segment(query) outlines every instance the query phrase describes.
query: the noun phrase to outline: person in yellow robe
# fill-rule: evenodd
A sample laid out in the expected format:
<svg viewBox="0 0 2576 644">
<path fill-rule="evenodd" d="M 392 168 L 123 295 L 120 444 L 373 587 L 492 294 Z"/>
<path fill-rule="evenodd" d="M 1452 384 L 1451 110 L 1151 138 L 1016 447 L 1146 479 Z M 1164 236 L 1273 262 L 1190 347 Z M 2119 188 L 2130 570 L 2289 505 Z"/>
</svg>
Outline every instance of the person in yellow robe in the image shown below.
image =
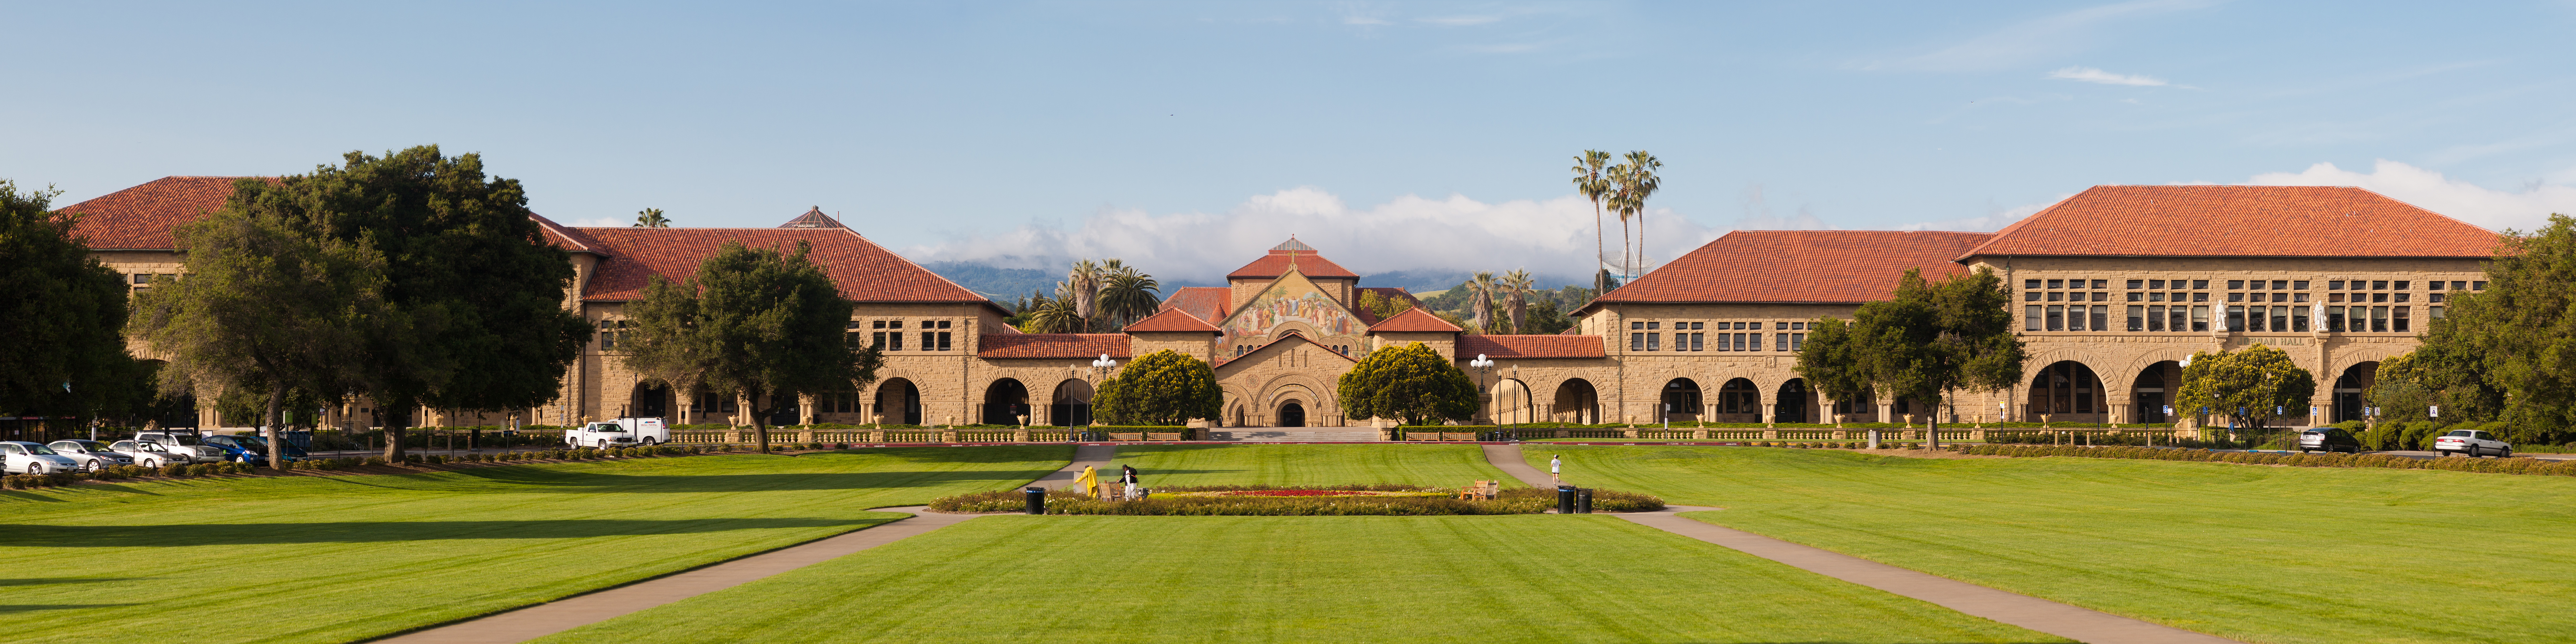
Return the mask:
<svg viewBox="0 0 2576 644">
<path fill-rule="evenodd" d="M 1098 478 L 1098 473 L 1095 466 L 1086 466 L 1074 479 L 1074 485 L 1086 495 L 1097 496 Z"/>
</svg>

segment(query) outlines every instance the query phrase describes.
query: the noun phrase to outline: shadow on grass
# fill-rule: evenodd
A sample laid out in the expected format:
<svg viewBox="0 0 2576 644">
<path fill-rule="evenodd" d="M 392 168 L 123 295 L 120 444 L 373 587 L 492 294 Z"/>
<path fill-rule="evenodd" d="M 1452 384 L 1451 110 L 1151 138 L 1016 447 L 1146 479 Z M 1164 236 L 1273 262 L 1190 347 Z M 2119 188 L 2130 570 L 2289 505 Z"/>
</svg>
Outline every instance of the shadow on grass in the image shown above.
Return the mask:
<svg viewBox="0 0 2576 644">
<path fill-rule="evenodd" d="M 783 528 L 850 527 L 882 522 L 868 519 L 774 518 L 641 520 L 535 520 L 209 524 L 87 526 L 0 525 L 0 542 L 21 547 L 118 547 L 388 542 L 458 539 L 550 539 L 639 535 L 702 533 Z"/>
<path fill-rule="evenodd" d="M 1013 484 L 1035 479 L 1039 470 L 1024 472 L 980 471 L 915 471 L 677 475 L 582 473 L 566 476 L 561 473 L 523 468 L 485 468 L 452 472 L 459 476 L 512 485 L 512 492 L 569 491 L 588 493 L 673 493 L 890 489 L 943 486 L 963 482 Z"/>
</svg>

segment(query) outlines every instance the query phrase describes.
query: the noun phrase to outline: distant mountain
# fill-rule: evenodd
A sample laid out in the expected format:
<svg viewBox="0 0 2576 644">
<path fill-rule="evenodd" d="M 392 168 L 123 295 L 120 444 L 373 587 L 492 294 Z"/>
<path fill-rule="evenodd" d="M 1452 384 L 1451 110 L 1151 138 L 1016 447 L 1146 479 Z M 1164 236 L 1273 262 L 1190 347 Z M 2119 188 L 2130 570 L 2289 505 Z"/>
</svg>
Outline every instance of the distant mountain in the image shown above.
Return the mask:
<svg viewBox="0 0 2576 644">
<path fill-rule="evenodd" d="M 1365 276 L 1360 281 L 1360 286 L 1375 287 L 1399 287 L 1411 292 L 1437 291 L 1454 288 L 1472 278 L 1472 272 L 1431 269 L 1384 272 Z M 1533 275 L 1534 289 L 1552 290 L 1565 286 L 1591 287 L 1590 278 L 1578 277 L 1571 278 L 1552 275 Z"/>
<path fill-rule="evenodd" d="M 1003 268 L 975 262 L 947 261 L 921 262 L 923 267 L 965 287 L 998 302 L 1008 303 L 1037 291 L 1052 294 L 1057 284 L 1063 280 L 1064 269 L 1047 270 L 1023 268 Z M 1170 295 L 1175 289 L 1186 286 L 1221 286 L 1222 284 L 1201 284 L 1156 276 L 1164 296 Z"/>
</svg>

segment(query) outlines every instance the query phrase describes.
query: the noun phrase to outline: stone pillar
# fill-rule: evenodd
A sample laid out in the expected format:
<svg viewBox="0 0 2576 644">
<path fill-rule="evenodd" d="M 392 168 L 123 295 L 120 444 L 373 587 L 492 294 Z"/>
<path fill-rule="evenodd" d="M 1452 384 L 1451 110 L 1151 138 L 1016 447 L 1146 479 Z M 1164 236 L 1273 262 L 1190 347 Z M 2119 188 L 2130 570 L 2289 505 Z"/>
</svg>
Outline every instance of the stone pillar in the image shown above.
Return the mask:
<svg viewBox="0 0 2576 644">
<path fill-rule="evenodd" d="M 809 394 L 800 394 L 798 403 L 800 424 L 809 426 L 814 424 L 816 405 L 816 398 Z"/>
<path fill-rule="evenodd" d="M 1767 425 L 1776 421 L 1776 414 L 1775 403 L 1761 403 L 1761 413 L 1759 421 Z"/>
<path fill-rule="evenodd" d="M 1895 422 L 1892 402 L 1884 402 L 1876 404 L 1877 414 L 1876 419 L 1872 422 L 1885 423 Z"/>
</svg>

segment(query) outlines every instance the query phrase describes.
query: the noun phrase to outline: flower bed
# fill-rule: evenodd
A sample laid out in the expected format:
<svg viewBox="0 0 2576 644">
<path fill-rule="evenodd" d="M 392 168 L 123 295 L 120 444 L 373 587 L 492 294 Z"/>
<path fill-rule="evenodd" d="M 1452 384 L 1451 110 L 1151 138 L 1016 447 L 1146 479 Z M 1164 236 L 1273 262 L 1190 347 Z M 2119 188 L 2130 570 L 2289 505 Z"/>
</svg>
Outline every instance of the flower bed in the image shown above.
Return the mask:
<svg viewBox="0 0 2576 644">
<path fill-rule="evenodd" d="M 1506 489 L 1494 500 L 1466 500 L 1454 498 L 1455 490 L 1405 485 L 1381 484 L 1290 488 L 1271 486 L 1204 486 L 1153 490 L 1147 499 L 1120 501 L 1099 500 L 1068 487 L 1048 492 L 1045 502 L 1046 514 L 1161 516 L 1412 516 L 1530 514 L 1543 513 L 1556 505 L 1555 491 L 1529 488 Z M 940 498 L 929 504 L 929 510 L 954 513 L 1024 512 L 1026 500 L 1020 490 L 1001 490 Z M 1594 510 L 1602 512 L 1630 512 L 1663 510 L 1662 500 L 1649 495 L 1595 489 Z"/>
</svg>

